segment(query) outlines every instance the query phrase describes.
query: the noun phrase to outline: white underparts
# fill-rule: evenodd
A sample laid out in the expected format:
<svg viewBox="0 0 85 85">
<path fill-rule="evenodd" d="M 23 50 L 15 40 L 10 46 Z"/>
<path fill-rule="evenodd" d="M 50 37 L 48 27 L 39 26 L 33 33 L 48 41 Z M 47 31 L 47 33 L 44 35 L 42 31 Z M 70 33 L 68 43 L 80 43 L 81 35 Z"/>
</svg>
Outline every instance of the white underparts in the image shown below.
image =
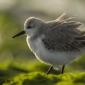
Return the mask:
<svg viewBox="0 0 85 85">
<path fill-rule="evenodd" d="M 50 50 L 46 49 L 41 39 L 41 37 L 34 40 L 31 40 L 31 39 L 27 37 L 27 39 L 26 40 L 28 45 L 30 49 L 35 55 L 38 60 L 47 64 L 50 64 L 56 66 L 57 65 L 68 64 L 69 63 L 79 56 L 81 54 L 78 52 L 64 52 L 66 51 L 62 52 L 58 52 L 54 51 L 55 52 L 51 51 L 48 51 Z"/>
</svg>

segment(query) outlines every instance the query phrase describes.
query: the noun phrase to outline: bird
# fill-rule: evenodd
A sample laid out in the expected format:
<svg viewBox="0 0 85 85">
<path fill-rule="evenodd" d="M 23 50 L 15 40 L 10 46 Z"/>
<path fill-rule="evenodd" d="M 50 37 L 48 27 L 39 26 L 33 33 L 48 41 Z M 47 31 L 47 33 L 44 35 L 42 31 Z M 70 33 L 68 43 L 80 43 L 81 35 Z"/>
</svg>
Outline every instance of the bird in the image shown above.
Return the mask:
<svg viewBox="0 0 85 85">
<path fill-rule="evenodd" d="M 66 14 L 61 14 L 63 15 L 60 15 L 57 19 L 49 21 L 46 21 L 39 18 L 33 17 L 28 17 L 25 22 L 24 25 L 24 30 L 14 35 L 12 38 L 18 37 L 19 36 L 25 34 L 27 35 L 26 40 L 27 44 L 29 48 L 33 53 L 35 56 L 39 61 L 48 65 L 50 65 L 50 66 L 47 72 L 46 72 L 48 75 L 53 68 L 59 66 L 57 65 L 61 65 L 62 67 L 61 72 L 63 75 L 65 67 L 65 66 L 72 62 L 76 59 L 80 57 L 80 55 L 85 53 L 84 50 L 85 52 L 85 32 L 84 32 L 79 29 L 82 24 L 83 23 L 81 23 L 77 21 L 73 20 L 73 18 L 71 17 L 66 18 Z"/>
</svg>

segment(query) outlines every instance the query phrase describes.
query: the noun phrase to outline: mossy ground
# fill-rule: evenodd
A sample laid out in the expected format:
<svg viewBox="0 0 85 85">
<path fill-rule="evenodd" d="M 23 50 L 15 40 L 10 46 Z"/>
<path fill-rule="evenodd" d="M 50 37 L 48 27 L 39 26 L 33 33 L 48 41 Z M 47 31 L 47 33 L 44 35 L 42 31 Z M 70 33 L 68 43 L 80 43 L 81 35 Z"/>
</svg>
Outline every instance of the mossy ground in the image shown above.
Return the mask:
<svg viewBox="0 0 85 85">
<path fill-rule="evenodd" d="M 50 72 L 52 73 L 47 75 L 46 72 L 48 70 L 49 66 L 41 63 L 39 62 L 34 61 L 36 60 L 32 60 L 32 62 L 31 60 L 28 64 L 27 61 L 23 63 L 17 62 L 18 63 L 14 62 L 15 63 L 11 64 L 5 68 L 5 67 L 0 69 L 0 85 L 85 85 L 85 72 L 81 71 L 83 72 L 76 72 L 79 70 L 71 71 L 68 65 L 67 67 L 66 65 L 65 72 L 64 74 L 60 74 L 59 71 L 56 71 L 54 70 Z"/>
<path fill-rule="evenodd" d="M 6 80 L 4 84 L 2 85 L 85 85 L 85 72 L 77 73 L 68 73 L 57 75 L 50 74 L 48 75 L 44 73 L 40 72 L 31 72 L 33 73 L 20 74 L 10 79 Z"/>
</svg>

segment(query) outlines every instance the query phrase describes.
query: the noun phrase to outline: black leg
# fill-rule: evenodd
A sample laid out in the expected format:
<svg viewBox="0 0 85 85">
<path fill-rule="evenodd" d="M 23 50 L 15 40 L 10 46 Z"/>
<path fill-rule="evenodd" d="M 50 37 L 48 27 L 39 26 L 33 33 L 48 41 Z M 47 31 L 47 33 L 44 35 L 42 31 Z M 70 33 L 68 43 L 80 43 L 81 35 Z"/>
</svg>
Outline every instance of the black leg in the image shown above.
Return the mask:
<svg viewBox="0 0 85 85">
<path fill-rule="evenodd" d="M 53 68 L 53 66 L 50 66 L 47 72 L 46 72 L 48 75 Z"/>
<path fill-rule="evenodd" d="M 63 74 L 64 73 L 65 65 L 62 66 L 61 74 Z"/>
</svg>

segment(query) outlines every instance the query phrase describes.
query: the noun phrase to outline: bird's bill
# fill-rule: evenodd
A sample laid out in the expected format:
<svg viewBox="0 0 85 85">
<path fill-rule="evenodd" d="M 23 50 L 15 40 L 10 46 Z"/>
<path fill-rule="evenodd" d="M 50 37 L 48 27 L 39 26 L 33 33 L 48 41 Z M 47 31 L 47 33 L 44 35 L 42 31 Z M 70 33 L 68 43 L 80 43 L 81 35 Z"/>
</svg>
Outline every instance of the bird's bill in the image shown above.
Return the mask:
<svg viewBox="0 0 85 85">
<path fill-rule="evenodd" d="M 11 38 L 14 38 L 20 36 L 26 33 L 24 32 L 26 31 L 22 31 L 18 33 Z"/>
</svg>

